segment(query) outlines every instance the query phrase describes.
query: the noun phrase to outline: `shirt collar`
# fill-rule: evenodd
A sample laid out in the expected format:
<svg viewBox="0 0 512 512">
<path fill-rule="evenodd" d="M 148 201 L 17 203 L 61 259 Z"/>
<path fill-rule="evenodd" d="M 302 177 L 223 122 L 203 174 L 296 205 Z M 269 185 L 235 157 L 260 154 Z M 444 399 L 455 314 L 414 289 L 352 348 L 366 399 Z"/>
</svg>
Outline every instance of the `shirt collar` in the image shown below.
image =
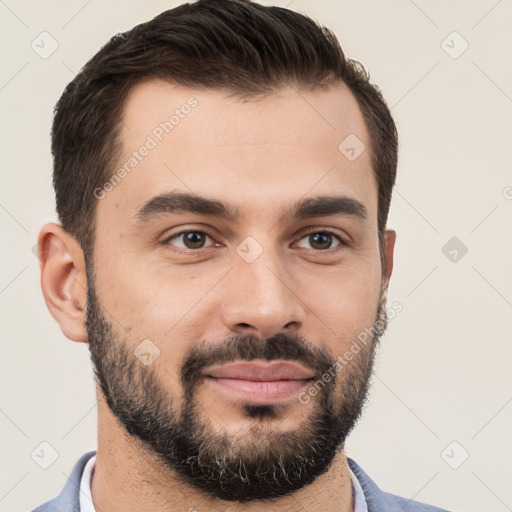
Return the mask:
<svg viewBox="0 0 512 512">
<path fill-rule="evenodd" d="M 354 496 L 354 508 L 353 512 L 368 512 L 368 509 L 365 497 L 361 486 L 357 478 L 349 467 L 349 472 L 353 490 Z"/>
<path fill-rule="evenodd" d="M 85 467 L 82 476 L 80 484 L 80 492 L 79 496 L 80 508 L 80 512 L 96 512 L 93 502 L 91 492 L 91 481 L 94 470 L 96 455 L 90 458 Z"/>
</svg>

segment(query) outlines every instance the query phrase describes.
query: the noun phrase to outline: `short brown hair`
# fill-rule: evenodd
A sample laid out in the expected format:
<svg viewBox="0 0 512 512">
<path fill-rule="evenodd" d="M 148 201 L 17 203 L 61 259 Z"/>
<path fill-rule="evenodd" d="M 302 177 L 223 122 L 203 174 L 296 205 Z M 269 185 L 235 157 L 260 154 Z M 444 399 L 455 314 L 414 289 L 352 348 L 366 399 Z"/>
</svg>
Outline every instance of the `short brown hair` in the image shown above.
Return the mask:
<svg viewBox="0 0 512 512">
<path fill-rule="evenodd" d="M 345 57 L 335 34 L 306 16 L 284 8 L 263 6 L 248 0 L 200 0 L 192 4 L 186 3 L 162 13 L 151 20 L 113 37 L 83 68 L 67 87 L 56 105 L 52 131 L 53 178 L 58 216 L 63 228 L 75 237 L 87 254 L 94 245 L 96 198 L 93 191 L 111 177 L 121 150 L 119 136 L 125 98 L 132 87 L 143 80 L 160 77 L 178 85 L 223 90 L 242 96 L 268 94 L 288 84 L 304 90 L 311 90 L 338 80 L 344 82 L 354 94 L 365 120 L 370 137 L 372 166 L 378 185 L 378 226 L 382 260 L 383 237 L 396 176 L 398 139 L 395 123 L 379 89 L 369 82 L 369 76 L 361 63 Z"/>
</svg>

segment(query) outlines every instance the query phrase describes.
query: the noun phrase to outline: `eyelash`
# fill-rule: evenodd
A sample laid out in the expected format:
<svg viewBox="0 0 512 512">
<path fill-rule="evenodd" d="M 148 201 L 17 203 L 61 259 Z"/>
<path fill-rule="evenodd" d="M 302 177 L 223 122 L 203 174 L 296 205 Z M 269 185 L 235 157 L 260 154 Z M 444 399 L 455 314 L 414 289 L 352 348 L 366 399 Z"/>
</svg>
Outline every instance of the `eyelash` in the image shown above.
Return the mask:
<svg viewBox="0 0 512 512">
<path fill-rule="evenodd" d="M 331 248 L 323 250 L 305 249 L 317 253 L 330 253 L 337 250 L 342 246 L 346 246 L 348 245 L 338 233 L 328 229 L 315 229 L 301 235 L 300 241 L 301 240 L 313 234 L 331 235 L 339 241 L 339 245 L 332 249 Z M 168 237 L 161 243 L 166 246 L 172 245 L 169 242 L 187 233 L 199 233 L 208 236 L 213 240 L 214 238 L 208 231 L 192 229 L 185 229 Z M 177 248 L 171 249 L 180 252 L 195 252 L 199 253 L 203 250 L 208 249 L 208 247 L 204 247 L 197 249 L 187 249 Z"/>
</svg>

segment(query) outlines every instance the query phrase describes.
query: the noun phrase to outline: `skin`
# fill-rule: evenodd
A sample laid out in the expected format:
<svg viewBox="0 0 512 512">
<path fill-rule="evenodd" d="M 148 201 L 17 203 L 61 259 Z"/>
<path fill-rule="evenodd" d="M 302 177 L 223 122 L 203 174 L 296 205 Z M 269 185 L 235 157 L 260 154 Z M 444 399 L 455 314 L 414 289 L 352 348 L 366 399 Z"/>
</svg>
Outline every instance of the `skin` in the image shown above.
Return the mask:
<svg viewBox="0 0 512 512">
<path fill-rule="evenodd" d="M 360 109 L 348 88 L 340 82 L 326 89 L 306 92 L 285 87 L 258 101 L 243 102 L 220 91 L 190 89 L 152 79 L 133 88 L 125 103 L 122 134 L 123 154 L 118 163 L 119 168 L 143 144 L 155 128 L 193 95 L 198 104 L 136 167 L 97 203 L 96 243 L 94 249 L 96 293 L 104 313 L 119 335 L 130 340 L 134 347 L 149 337 L 161 351 L 154 368 L 178 408 L 183 398 L 178 372 L 184 355 L 201 340 L 222 340 L 235 334 L 249 334 L 266 339 L 280 332 L 298 334 L 337 357 L 345 352 L 358 334 L 373 324 L 379 299 L 387 288 L 392 271 L 395 231 L 385 231 L 386 266 L 382 271 L 379 251 L 377 221 L 377 185 L 370 163 L 370 141 Z M 182 482 L 146 451 L 139 441 L 126 435 L 98 388 L 98 450 L 91 490 L 97 511 L 168 510 L 171 502 L 176 510 L 248 511 L 329 510 L 350 511 L 352 496 L 345 452 L 339 451 L 329 471 L 295 493 L 271 503 L 230 503 L 208 498 Z M 57 224 L 49 223 L 39 233 L 42 288 L 47 306 L 67 338 L 79 342 L 89 342 L 85 322 L 87 287 L 84 256 L 78 242 Z M 242 216 L 236 223 L 198 214 L 163 214 L 141 224 L 134 215 L 149 198 L 174 190 L 193 193 L 237 206 Z M 278 222 L 281 212 L 300 199 L 321 195 L 343 195 L 359 200 L 369 213 L 366 221 L 346 214 Z M 252 420 L 242 416 L 241 404 L 203 385 L 197 396 L 205 415 L 215 418 L 210 428 L 236 435 L 250 428 Z M 275 427 L 283 432 L 299 428 L 313 408 L 293 399 Z M 166 238 L 184 229 L 208 231 L 204 249 L 187 249 L 182 236 L 165 243 Z M 350 134 L 356 134 L 367 148 L 355 161 L 349 161 L 337 147 Z M 308 233 L 331 229 L 347 243 L 343 245 L 334 237 L 330 249 L 314 249 Z M 249 264 L 235 251 L 249 235 L 259 244 L 263 253 Z"/>
</svg>

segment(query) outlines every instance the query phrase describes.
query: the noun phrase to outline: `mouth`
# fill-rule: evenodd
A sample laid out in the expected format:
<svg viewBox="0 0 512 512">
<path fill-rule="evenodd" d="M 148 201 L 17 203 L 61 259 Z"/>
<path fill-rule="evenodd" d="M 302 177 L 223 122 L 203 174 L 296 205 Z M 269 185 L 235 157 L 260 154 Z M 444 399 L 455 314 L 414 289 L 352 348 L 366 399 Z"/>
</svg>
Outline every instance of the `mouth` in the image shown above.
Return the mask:
<svg viewBox="0 0 512 512">
<path fill-rule="evenodd" d="M 266 404 L 274 402 L 280 402 L 291 399 L 312 381 L 315 376 L 313 372 L 299 365 L 288 362 L 275 362 L 254 361 L 250 362 L 239 362 L 211 368 L 204 372 L 205 379 L 215 390 L 239 399 L 256 404 Z"/>
</svg>

